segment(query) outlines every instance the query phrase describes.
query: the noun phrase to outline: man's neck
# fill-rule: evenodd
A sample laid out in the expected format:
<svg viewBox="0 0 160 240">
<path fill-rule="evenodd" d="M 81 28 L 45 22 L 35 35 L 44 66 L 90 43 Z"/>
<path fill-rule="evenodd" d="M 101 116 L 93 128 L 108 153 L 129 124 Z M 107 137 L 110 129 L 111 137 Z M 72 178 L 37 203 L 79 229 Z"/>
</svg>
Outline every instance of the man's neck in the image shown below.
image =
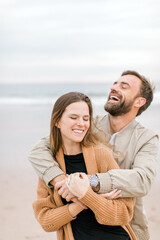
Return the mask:
<svg viewBox="0 0 160 240">
<path fill-rule="evenodd" d="M 129 114 L 125 114 L 121 116 L 113 116 L 109 114 L 110 130 L 111 135 L 117 132 L 118 132 L 131 122 L 135 117 L 136 116 L 132 116 Z"/>
</svg>

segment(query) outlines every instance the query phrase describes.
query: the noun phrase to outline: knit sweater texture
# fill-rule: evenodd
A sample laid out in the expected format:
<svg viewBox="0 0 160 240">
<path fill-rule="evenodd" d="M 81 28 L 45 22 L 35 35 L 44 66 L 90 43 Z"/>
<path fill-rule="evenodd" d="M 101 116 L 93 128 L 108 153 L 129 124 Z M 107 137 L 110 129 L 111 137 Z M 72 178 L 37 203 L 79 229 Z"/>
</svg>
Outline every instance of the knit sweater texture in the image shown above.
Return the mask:
<svg viewBox="0 0 160 240">
<path fill-rule="evenodd" d="M 69 211 L 69 204 L 63 205 L 61 198 L 58 194 L 58 192 L 48 187 L 43 181 L 44 180 L 39 179 L 38 187 L 37 192 L 37 200 L 33 204 L 34 213 L 36 218 L 44 230 L 48 232 L 57 231 L 57 240 L 74 240 L 70 222 L 75 219 L 72 216 Z M 123 227 L 128 233 L 132 240 L 136 240 L 137 239 L 134 233 L 129 224 L 133 216 L 133 210 L 135 202 L 135 198 L 122 198 L 113 200 L 109 200 L 104 198 L 97 194 L 89 187 L 88 192 L 79 200 L 83 203 L 94 212 L 96 219 L 100 224 L 111 225 L 119 225 Z M 98 146 L 95 147 L 91 146 L 92 147 L 83 147 L 82 150 L 88 174 L 92 174 L 104 172 L 108 171 L 112 169 L 117 169 L 119 168 L 110 151 L 106 148 Z M 64 158 L 62 149 L 60 149 L 56 157 L 57 161 L 64 172 L 66 172 Z M 76 206 L 79 208 L 79 205 Z"/>
</svg>

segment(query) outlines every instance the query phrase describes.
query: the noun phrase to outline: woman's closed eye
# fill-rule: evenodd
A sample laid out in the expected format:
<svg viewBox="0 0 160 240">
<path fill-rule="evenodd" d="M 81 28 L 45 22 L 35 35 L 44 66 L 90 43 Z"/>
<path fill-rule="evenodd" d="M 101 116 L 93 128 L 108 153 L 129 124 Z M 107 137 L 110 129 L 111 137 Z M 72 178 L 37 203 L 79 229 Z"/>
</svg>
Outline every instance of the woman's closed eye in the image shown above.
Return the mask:
<svg viewBox="0 0 160 240">
<path fill-rule="evenodd" d="M 77 119 L 77 117 L 69 117 L 72 119 Z"/>
<path fill-rule="evenodd" d="M 82 119 L 85 121 L 89 121 L 89 120 L 88 116 L 87 118 Z"/>
<path fill-rule="evenodd" d="M 89 117 L 85 117 L 84 116 L 83 121 L 89 121 Z M 78 119 L 78 117 L 74 116 L 69 117 L 74 120 Z"/>
</svg>

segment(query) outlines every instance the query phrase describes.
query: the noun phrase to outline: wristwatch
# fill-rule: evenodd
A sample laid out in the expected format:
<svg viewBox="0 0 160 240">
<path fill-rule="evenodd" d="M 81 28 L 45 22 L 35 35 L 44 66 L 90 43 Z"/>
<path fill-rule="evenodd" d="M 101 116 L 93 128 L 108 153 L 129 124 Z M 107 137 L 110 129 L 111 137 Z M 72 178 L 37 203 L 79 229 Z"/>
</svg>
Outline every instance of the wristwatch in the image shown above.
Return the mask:
<svg viewBox="0 0 160 240">
<path fill-rule="evenodd" d="M 100 187 L 100 181 L 98 177 L 96 176 L 98 175 L 91 175 L 89 179 L 90 184 L 92 189 L 94 192 L 98 192 Z"/>
</svg>

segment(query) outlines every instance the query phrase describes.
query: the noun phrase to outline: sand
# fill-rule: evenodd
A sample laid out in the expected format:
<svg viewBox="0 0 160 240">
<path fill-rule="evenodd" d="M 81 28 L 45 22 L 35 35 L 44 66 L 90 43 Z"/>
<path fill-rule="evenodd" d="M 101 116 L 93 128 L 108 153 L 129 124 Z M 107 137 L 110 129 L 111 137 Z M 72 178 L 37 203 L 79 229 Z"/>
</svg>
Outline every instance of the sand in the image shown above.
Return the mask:
<svg viewBox="0 0 160 240">
<path fill-rule="evenodd" d="M 0 187 L 1 191 L 0 204 L 0 240 L 25 240 L 29 239 L 36 240 L 52 240 L 56 239 L 56 233 L 46 233 L 37 222 L 33 214 L 32 207 L 32 203 L 36 197 L 36 193 L 37 177 L 29 162 L 27 160 L 27 154 L 32 145 L 38 141 L 38 139 L 48 133 L 49 121 L 51 109 L 50 107 L 31 107 L 27 106 L 5 107 L 0 106 L 0 112 L 2 113 L 0 121 L 0 142 L 1 148 L 0 152 L 1 156 L 0 163 Z M 148 217 L 151 240 L 159 240 L 160 232 L 160 207 L 159 203 L 160 195 L 160 164 L 157 165 L 157 176 L 150 192 L 144 199 L 146 210 Z M 153 107 L 145 112 L 139 120 L 146 126 L 151 128 L 159 134 L 160 134 L 160 128 L 159 124 L 160 120 L 159 111 L 159 107 Z"/>
</svg>

